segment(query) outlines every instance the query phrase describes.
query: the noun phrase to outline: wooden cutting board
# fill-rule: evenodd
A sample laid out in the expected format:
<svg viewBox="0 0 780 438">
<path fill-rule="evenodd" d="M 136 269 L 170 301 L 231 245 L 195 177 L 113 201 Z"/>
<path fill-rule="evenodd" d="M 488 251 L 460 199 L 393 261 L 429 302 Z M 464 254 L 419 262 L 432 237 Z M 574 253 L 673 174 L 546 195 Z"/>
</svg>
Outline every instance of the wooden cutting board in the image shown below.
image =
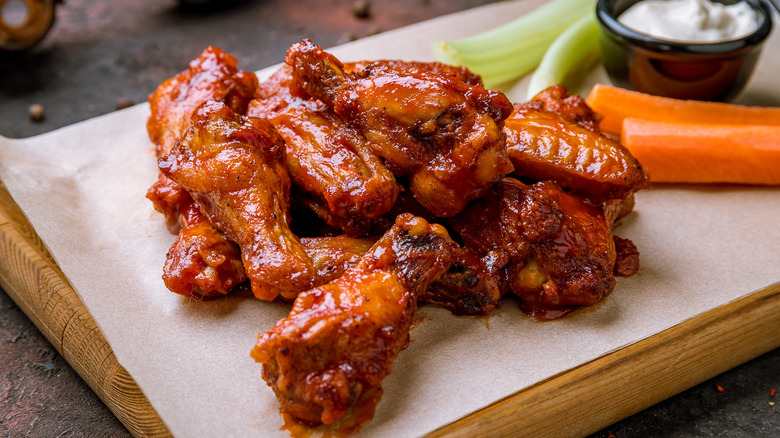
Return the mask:
<svg viewBox="0 0 780 438">
<path fill-rule="evenodd" d="M 648 338 L 552 377 L 429 434 L 433 437 L 448 436 L 472 437 L 481 435 L 504 436 L 523 429 L 530 436 L 581 436 L 594 432 L 727 370 L 780 346 L 780 282 L 764 289 L 700 315 Z M 135 436 L 170 436 L 168 429 L 128 373 L 119 363 L 93 319 L 5 188 L 0 183 L 0 284 L 61 354 Z M 599 410 L 584 410 L 580 407 L 599 404 Z"/>
<path fill-rule="evenodd" d="M 433 432 L 429 436 L 450 436 L 509 435 L 521 430 L 529 436 L 581 436 L 589 434 L 764 353 L 780 346 L 780 282 L 699 315 L 652 336 L 555 375 Z M 31 226 L 4 187 L 0 183 L 0 284 L 62 355 L 135 436 L 171 436 L 169 431 L 130 375 L 119 363 L 97 325 Z M 757 83 L 774 84 L 774 68 L 770 65 L 758 73 Z M 774 102 L 774 87 L 761 89 L 748 97 L 758 101 L 771 94 L 770 105 Z M 599 409 L 581 409 L 598 403 Z"/>
<path fill-rule="evenodd" d="M 129 374 L 118 362 L 105 338 L 85 307 L 33 229 L 4 186 L 0 181 L 0 285 L 19 306 L 64 358 L 135 436 L 170 436 L 166 427 Z"/>
</svg>

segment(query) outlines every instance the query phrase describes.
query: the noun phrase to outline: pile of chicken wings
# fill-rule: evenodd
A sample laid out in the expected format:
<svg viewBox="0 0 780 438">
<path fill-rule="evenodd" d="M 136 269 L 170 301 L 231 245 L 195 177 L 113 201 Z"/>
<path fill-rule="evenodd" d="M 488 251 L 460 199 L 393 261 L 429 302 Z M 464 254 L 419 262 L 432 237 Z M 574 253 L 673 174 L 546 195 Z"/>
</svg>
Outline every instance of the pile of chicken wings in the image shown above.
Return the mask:
<svg viewBox="0 0 780 438">
<path fill-rule="evenodd" d="M 146 127 L 156 148 L 160 173 L 147 195 L 177 238 L 167 255 L 162 279 L 171 291 L 198 299 L 219 297 L 248 282 L 255 297 L 293 301 L 291 313 L 268 332 L 261 333 L 251 354 L 263 367 L 263 377 L 274 390 L 285 415 L 301 425 L 340 424 L 343 432 L 352 433 L 369 420 L 395 358 L 407 344 L 417 303 L 434 303 L 461 315 L 487 315 L 508 292 L 518 297 L 524 311 L 541 319 L 554 319 L 578 307 L 592 305 L 613 291 L 616 276 L 630 276 L 638 270 L 638 251 L 630 241 L 611 235 L 614 223 L 633 210 L 633 194 L 648 185 L 647 173 L 627 149 L 598 131 L 599 118 L 579 97 L 558 86 L 545 90 L 529 102 L 512 104 L 502 93 L 483 88 L 479 77 L 465 69 L 436 63 L 381 61 L 344 63 L 306 39 L 288 49 L 284 66 L 262 84 L 253 73 L 239 71 L 234 57 L 210 46 L 178 76 L 165 80 L 150 97 L 151 113 Z"/>
</svg>

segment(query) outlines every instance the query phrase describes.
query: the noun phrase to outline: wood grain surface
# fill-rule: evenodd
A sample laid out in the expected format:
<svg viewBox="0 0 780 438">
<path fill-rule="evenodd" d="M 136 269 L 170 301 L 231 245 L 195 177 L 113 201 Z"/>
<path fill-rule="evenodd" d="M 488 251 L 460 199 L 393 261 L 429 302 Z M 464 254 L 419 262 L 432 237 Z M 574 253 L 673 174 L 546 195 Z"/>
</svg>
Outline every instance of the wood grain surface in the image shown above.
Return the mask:
<svg viewBox="0 0 780 438">
<path fill-rule="evenodd" d="M 0 285 L 12 298 L 59 352 L 134 436 L 155 437 L 171 436 L 166 427 L 127 371 L 120 365 L 100 330 L 25 217 L 2 184 L 0 182 Z"/>
<path fill-rule="evenodd" d="M 561 436 L 586 435 L 780 345 L 780 283 L 699 316 L 642 341 L 555 376 L 434 432 L 431 436 Z M 14 88 L 0 107 L 6 136 L 27 137 L 110 111 L 118 95 L 104 92 L 108 89 L 128 94 L 140 102 L 158 82 L 164 65 L 175 73 L 188 61 L 156 47 L 161 40 L 177 54 L 192 52 L 220 40 L 223 35 L 256 35 L 257 19 L 247 11 L 211 17 L 212 22 L 170 13 L 160 15 L 166 24 L 155 30 L 154 10 L 170 7 L 163 2 L 127 2 L 103 8 L 95 7 L 100 2 L 68 1 L 72 18 L 63 14 L 49 41 L 57 50 L 44 51 L 19 67 L 18 80 L 8 73 L 1 82 Z M 135 436 L 171 436 L 167 429 L 130 376 L 120 364 L 91 316 L 19 209 L 0 182 L 0 284 L 70 364 Z M 362 35 L 368 26 L 378 22 L 384 30 L 404 24 L 405 14 L 412 14 L 415 21 L 483 2 L 460 0 L 447 2 L 432 2 L 427 8 L 411 8 L 412 1 L 388 3 L 399 14 L 383 13 L 378 8 L 375 21 L 339 20 L 335 12 L 324 19 L 321 8 L 332 8 L 331 2 L 254 2 L 271 34 L 278 33 L 280 37 L 255 39 L 234 37 L 229 40 L 245 65 L 262 66 L 278 59 L 275 45 L 302 32 L 330 45 L 345 30 Z M 28 124 L 26 108 L 34 97 L 47 107 L 47 119 L 41 124 Z M 745 99 L 764 105 L 777 105 L 777 87 L 746 94 Z M 48 92 L 43 96 L 34 89 L 22 94 L 17 88 L 37 83 L 29 77 L 45 79 Z M 765 68 L 754 81 L 774 85 L 777 68 Z M 292 8 L 307 14 L 309 27 L 290 22 Z M 136 38 L 121 44 L 111 40 L 120 22 L 124 34 Z M 99 50 L 82 41 L 95 34 L 95 41 L 105 45 Z M 81 89 L 66 87 L 77 79 L 87 85 Z M 53 80 L 60 72 L 69 72 L 70 80 Z M 196 20 L 201 27 L 196 36 L 189 30 Z M 70 106 L 76 97 L 91 104 Z M 62 62 L 79 63 L 79 70 Z M 93 87 L 98 79 L 105 87 Z M 138 59 L 145 60 L 143 67 L 136 64 Z M 152 47 L 151 53 L 137 54 Z"/>
<path fill-rule="evenodd" d="M 432 433 L 430 437 L 517 436 L 583 436 L 603 428 L 720 373 L 780 346 L 780 284 L 775 284 L 727 305 L 719 307 L 648 338 L 541 382 Z M 86 382 L 134 435 L 147 437 L 170 436 L 169 431 L 126 370 L 120 365 L 93 319 L 5 188 L 0 186 L 0 284 Z M 584 406 L 599 406 L 595 410 Z"/>
</svg>

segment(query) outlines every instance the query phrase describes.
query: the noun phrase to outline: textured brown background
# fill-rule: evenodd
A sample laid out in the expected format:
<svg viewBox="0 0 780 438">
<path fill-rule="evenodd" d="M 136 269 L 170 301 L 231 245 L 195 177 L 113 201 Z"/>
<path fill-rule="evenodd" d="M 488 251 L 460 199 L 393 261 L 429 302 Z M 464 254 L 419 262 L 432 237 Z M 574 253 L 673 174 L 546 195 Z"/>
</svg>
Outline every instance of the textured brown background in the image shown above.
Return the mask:
<svg viewBox="0 0 780 438">
<path fill-rule="evenodd" d="M 353 14 L 353 0 L 256 0 L 217 2 L 228 6 L 211 10 L 193 10 L 174 0 L 95 1 L 68 0 L 58 7 L 55 27 L 40 45 L 0 68 L 0 135 L 11 137 L 32 136 L 113 111 L 120 101 L 142 102 L 158 83 L 180 71 L 209 44 L 216 45 L 238 57 L 242 69 L 256 70 L 281 61 L 287 48 L 305 36 L 326 47 L 360 37 L 491 2 L 486 0 L 404 0 L 371 2 L 371 16 L 360 19 Z M 52 347 L 4 292 L 0 296 L 0 436 L 62 437 L 124 437 L 130 435 Z M 776 350 L 597 433 L 593 437 L 771 437 L 780 436 L 780 406 L 768 404 L 780 400 L 780 395 L 770 397 L 771 388 L 780 389 L 780 350 Z M 47 113 L 43 122 L 33 123 L 26 112 L 32 103 L 43 104 Z"/>
</svg>

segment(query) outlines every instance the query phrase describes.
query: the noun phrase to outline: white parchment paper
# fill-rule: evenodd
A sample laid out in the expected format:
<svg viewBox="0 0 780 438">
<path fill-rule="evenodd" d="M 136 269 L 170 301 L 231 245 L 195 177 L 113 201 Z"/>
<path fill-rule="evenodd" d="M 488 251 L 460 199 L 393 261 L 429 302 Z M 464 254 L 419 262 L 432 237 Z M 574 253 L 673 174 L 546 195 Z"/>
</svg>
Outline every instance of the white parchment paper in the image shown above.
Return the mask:
<svg viewBox="0 0 780 438">
<path fill-rule="evenodd" d="M 191 301 L 167 291 L 160 277 L 166 251 L 174 240 L 144 194 L 156 177 L 155 156 L 145 130 L 148 105 L 138 106 L 26 140 L 0 139 L 0 177 L 42 238 L 108 340 L 120 363 L 126 368 L 176 437 L 283 436 L 276 398 L 260 377 L 261 367 L 248 356 L 259 332 L 267 330 L 288 313 L 289 305 L 233 296 L 207 302 Z M 639 274 L 619 281 L 616 290 L 604 303 L 558 321 L 541 324 L 523 315 L 511 299 L 486 320 L 482 318 L 456 317 L 439 308 L 424 306 L 417 312 L 423 321 L 412 330 L 412 343 L 396 360 L 392 374 L 384 381 L 385 394 L 374 419 L 359 435 L 379 437 L 422 435 L 551 376 L 652 335 L 685 320 L 780 281 L 780 187 L 664 186 L 638 194 L 636 212 L 625 219 L 617 234 L 633 239 L 642 254 Z M 537 0 L 499 3 L 387 33 L 336 48 L 333 52 L 345 60 L 388 58 L 431 60 L 431 41 L 470 35 L 517 17 L 542 3 Z M 775 35 L 766 48 L 761 65 L 742 101 L 780 106 L 780 91 L 771 75 L 780 69 L 780 43 Z M 525 84 L 508 88 L 509 98 L 524 99 Z M 605 77 L 599 69 L 583 84 L 583 90 Z"/>
</svg>

